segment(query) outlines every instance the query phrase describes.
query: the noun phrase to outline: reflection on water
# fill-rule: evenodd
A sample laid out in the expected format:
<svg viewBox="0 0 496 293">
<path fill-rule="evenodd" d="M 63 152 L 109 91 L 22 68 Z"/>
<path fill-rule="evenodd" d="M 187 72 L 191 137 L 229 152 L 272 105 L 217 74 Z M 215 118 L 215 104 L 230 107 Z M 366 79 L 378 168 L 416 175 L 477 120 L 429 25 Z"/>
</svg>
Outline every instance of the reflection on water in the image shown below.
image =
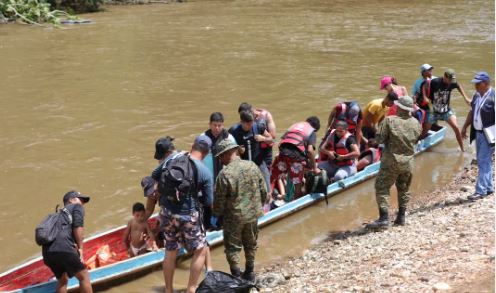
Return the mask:
<svg viewBox="0 0 496 293">
<path fill-rule="evenodd" d="M 343 99 L 356 99 L 363 105 L 371 99 L 385 96 L 378 88 L 381 75 L 393 74 L 408 88 L 418 76 L 418 66 L 427 62 L 435 66 L 434 74 L 440 75 L 447 67 L 456 68 L 458 80 L 472 93 L 469 81 L 476 71 L 485 70 L 494 75 L 494 7 L 486 7 L 483 1 L 456 0 L 395 2 L 371 1 L 227 1 L 192 2 L 180 4 L 124 7 L 109 7 L 105 12 L 84 16 L 95 21 L 93 25 L 73 26 L 63 30 L 47 30 L 21 25 L 0 26 L 0 55 L 2 59 L 0 105 L 0 173 L 0 224 L 5 235 L 0 236 L 0 245 L 7 253 L 0 255 L 0 272 L 39 252 L 32 239 L 33 228 L 61 199 L 66 190 L 74 188 L 91 195 L 93 200 L 87 207 L 86 230 L 89 234 L 122 224 L 131 216 L 130 207 L 135 201 L 142 200 L 139 182 L 157 163 L 153 160 L 154 140 L 163 135 L 173 135 L 181 149 L 188 149 L 194 137 L 207 127 L 209 114 L 214 111 L 224 112 L 227 126 L 237 121 L 237 105 L 244 101 L 270 109 L 276 120 L 280 134 L 292 123 L 316 114 L 324 121 L 333 104 Z M 282 254 L 297 254 L 328 230 L 350 229 L 375 216 L 372 180 L 333 198 L 328 207 L 323 204 L 312 207 L 266 229 L 261 234 L 260 261 L 266 262 Z M 413 191 L 420 193 L 448 181 L 452 173 L 458 171 L 467 159 L 459 155 L 452 130 L 448 130 L 445 142 L 417 159 Z M 115 289 L 129 292 L 157 286 L 162 280 L 160 272 Z M 468 108 L 456 92 L 451 100 L 462 124 Z M 216 265 L 226 268 L 221 248 L 214 252 Z M 186 274 L 177 273 L 178 285 L 184 284 Z"/>
</svg>

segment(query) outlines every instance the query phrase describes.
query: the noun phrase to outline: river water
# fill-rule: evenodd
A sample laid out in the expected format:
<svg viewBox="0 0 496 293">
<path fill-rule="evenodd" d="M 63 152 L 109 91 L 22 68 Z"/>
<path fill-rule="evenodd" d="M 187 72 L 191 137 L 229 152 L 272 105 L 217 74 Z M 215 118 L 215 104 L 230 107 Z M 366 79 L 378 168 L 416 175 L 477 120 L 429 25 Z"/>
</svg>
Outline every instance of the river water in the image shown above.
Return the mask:
<svg viewBox="0 0 496 293">
<path fill-rule="evenodd" d="M 154 142 L 160 136 L 173 135 L 180 149 L 189 149 L 194 137 L 207 128 L 209 114 L 214 111 L 224 112 L 227 127 L 237 121 L 237 106 L 244 101 L 269 109 L 274 115 L 280 134 L 292 123 L 317 114 L 324 122 L 333 104 L 342 100 L 359 100 L 363 107 L 369 100 L 384 97 L 384 92 L 379 91 L 379 79 L 386 74 L 393 74 L 410 91 L 421 64 L 430 63 L 435 67 L 434 74 L 441 75 L 448 66 L 457 70 L 458 79 L 470 96 L 474 88 L 469 82 L 476 71 L 486 70 L 494 77 L 494 3 L 489 1 L 375 1 L 258 0 L 254 1 L 201 1 L 166 5 L 110 6 L 104 12 L 82 16 L 93 20 L 94 24 L 60 29 L 48 29 L 19 25 L 0 25 L 0 46 L 2 90 L 0 94 L 0 228 L 0 272 L 40 252 L 33 240 L 33 228 L 59 202 L 66 191 L 76 189 L 93 196 L 86 208 L 86 235 L 124 224 L 131 215 L 131 204 L 143 200 L 139 180 L 155 167 Z M 318 204 L 264 229 L 260 234 L 259 263 L 266 263 L 286 256 L 297 255 L 328 232 L 354 228 L 376 216 L 372 179 L 331 199 L 329 206 Z M 427 192 L 446 182 L 470 160 L 470 155 L 459 153 L 452 130 L 448 130 L 445 141 L 416 160 L 416 170 L 412 188 L 413 194 Z M 135 281 L 113 288 L 111 292 L 129 292 L 163 290 L 162 272 L 157 271 Z M 451 105 L 457 113 L 461 126 L 468 109 L 459 94 L 454 93 Z M 222 248 L 213 251 L 215 268 L 227 270 Z M 177 288 L 182 288 L 186 280 L 188 263 L 183 263 L 176 275 Z"/>
</svg>

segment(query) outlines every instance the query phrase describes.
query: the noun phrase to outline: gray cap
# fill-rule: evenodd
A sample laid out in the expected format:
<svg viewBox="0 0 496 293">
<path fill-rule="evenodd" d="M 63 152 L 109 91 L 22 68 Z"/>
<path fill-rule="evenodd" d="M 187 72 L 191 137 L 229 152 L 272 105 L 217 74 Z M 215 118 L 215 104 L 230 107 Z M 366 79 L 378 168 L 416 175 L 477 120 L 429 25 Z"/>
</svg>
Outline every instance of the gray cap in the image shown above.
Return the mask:
<svg viewBox="0 0 496 293">
<path fill-rule="evenodd" d="M 407 111 L 413 111 L 413 100 L 411 97 L 407 96 L 403 96 L 398 99 L 399 100 L 394 101 L 395 105 L 396 105 L 400 108 Z"/>
<path fill-rule="evenodd" d="M 238 144 L 229 139 L 225 139 L 221 141 L 220 141 L 216 148 L 217 150 L 215 157 L 217 157 L 229 150 L 236 148 L 240 147 L 239 146 Z"/>
<path fill-rule="evenodd" d="M 427 64 L 423 64 L 420 68 L 420 72 L 421 74 L 426 71 L 433 69 L 434 67 L 429 64 L 425 63 Z"/>
</svg>

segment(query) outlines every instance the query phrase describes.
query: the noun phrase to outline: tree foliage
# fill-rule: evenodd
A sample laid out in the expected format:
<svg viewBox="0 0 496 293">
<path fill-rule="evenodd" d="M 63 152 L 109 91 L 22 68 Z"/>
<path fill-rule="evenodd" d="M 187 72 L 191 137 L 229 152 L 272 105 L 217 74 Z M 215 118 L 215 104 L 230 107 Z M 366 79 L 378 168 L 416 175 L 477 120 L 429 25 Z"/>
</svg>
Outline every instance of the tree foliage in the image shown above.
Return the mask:
<svg viewBox="0 0 496 293">
<path fill-rule="evenodd" d="M 76 18 L 65 11 L 59 10 L 52 10 L 52 7 L 62 8 L 71 12 L 90 12 L 98 10 L 102 0 L 47 0 L 49 1 L 53 1 L 53 3 L 48 2 L 45 0 L 0 0 L 0 19 L 2 15 L 10 19 L 15 19 L 28 24 L 42 25 L 44 23 L 49 23 L 55 25 L 60 25 L 61 18 L 74 19 Z"/>
</svg>

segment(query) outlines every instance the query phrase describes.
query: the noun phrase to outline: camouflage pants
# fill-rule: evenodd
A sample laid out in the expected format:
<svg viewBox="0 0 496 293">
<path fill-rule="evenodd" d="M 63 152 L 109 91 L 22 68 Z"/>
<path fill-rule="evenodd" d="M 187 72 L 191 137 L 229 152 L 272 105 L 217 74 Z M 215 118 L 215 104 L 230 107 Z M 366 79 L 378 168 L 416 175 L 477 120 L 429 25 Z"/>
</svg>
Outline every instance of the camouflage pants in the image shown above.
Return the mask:
<svg viewBox="0 0 496 293">
<path fill-rule="evenodd" d="M 244 247 L 246 262 L 246 267 L 254 267 L 255 259 L 255 255 L 257 248 L 258 229 L 257 222 L 242 224 L 232 221 L 225 221 L 223 227 L 224 243 L 226 258 L 231 268 L 235 267 L 239 267 L 240 262 L 240 258 L 239 254 Z"/>
<path fill-rule="evenodd" d="M 399 207 L 406 208 L 410 198 L 409 188 L 411 184 L 412 176 L 412 166 L 408 164 L 403 166 L 387 165 L 382 165 L 382 163 L 375 183 L 376 199 L 378 206 L 380 210 L 388 210 L 389 206 L 390 189 L 393 184 L 396 184 L 398 195 L 398 203 Z"/>
</svg>

